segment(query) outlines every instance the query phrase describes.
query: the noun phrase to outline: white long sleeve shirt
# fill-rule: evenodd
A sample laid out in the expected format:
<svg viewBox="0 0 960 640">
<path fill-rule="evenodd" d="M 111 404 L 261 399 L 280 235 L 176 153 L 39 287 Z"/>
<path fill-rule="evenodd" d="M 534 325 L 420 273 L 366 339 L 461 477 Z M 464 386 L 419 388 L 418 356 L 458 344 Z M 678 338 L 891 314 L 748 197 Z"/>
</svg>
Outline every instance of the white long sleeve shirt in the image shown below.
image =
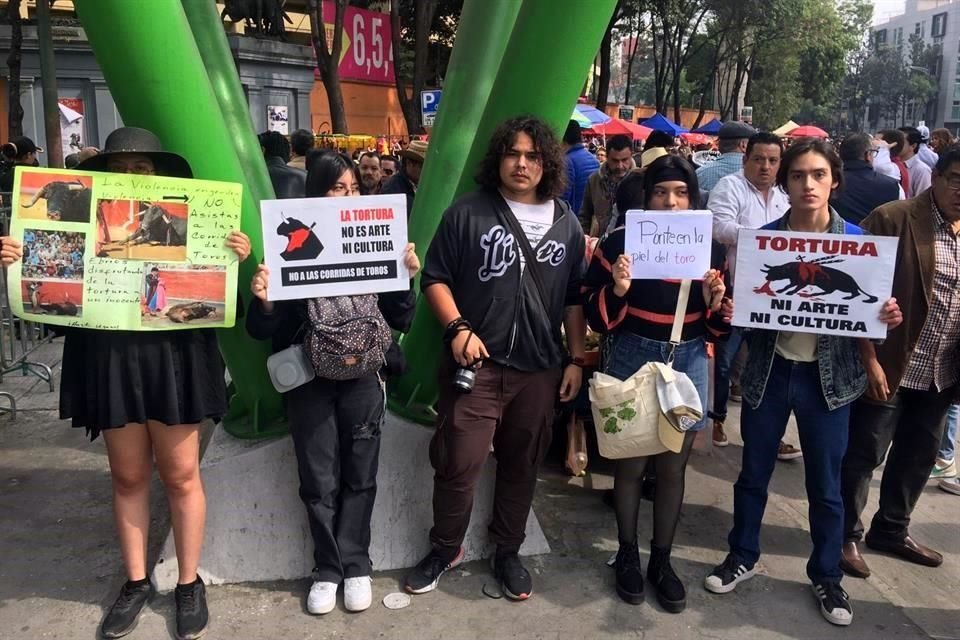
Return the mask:
<svg viewBox="0 0 960 640">
<path fill-rule="evenodd" d="M 722 178 L 710 192 L 707 208 L 713 213 L 713 238 L 727 247 L 728 266 L 732 279 L 735 271 L 738 232 L 741 228 L 757 229 L 783 216 L 789 208 L 789 198 L 778 186 L 769 188 L 766 199 L 745 177 L 742 171 Z"/>
<path fill-rule="evenodd" d="M 910 192 L 909 197 L 913 198 L 922 193 L 927 189 L 931 187 L 932 181 L 932 173 L 930 167 L 925 164 L 921 159 L 919 155 L 915 155 L 905 162 L 910 178 Z"/>
</svg>

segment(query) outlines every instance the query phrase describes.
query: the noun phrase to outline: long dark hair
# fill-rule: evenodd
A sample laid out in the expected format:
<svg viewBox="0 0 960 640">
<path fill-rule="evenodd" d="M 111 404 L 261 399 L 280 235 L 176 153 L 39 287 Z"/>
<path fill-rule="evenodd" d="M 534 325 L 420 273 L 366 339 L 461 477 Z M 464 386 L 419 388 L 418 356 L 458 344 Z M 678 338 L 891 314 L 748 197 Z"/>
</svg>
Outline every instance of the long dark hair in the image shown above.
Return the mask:
<svg viewBox="0 0 960 640">
<path fill-rule="evenodd" d="M 564 155 L 556 136 L 551 128 L 541 120 L 532 116 L 521 116 L 504 121 L 494 132 L 475 179 L 480 186 L 489 190 L 496 190 L 501 186 L 500 165 L 503 157 L 513 144 L 518 133 L 525 133 L 532 139 L 535 150 L 541 154 L 543 175 L 536 189 L 537 197 L 542 201 L 561 196 L 566 188 L 566 165 Z"/>
<path fill-rule="evenodd" d="M 335 152 L 327 152 L 309 156 L 307 163 L 307 175 L 305 187 L 305 197 L 324 197 L 336 184 L 345 171 L 349 170 L 353 172 L 356 182 L 360 183 L 359 172 L 354 162 L 344 154 Z"/>
<path fill-rule="evenodd" d="M 689 209 L 698 209 L 700 205 L 700 195 L 699 184 L 695 169 L 691 163 L 682 157 L 673 155 L 667 155 L 659 158 L 649 165 L 644 174 L 644 190 L 645 194 L 644 203 L 645 208 L 649 207 L 649 203 L 653 193 L 654 186 L 659 183 L 676 180 L 685 182 L 688 189 Z"/>
</svg>

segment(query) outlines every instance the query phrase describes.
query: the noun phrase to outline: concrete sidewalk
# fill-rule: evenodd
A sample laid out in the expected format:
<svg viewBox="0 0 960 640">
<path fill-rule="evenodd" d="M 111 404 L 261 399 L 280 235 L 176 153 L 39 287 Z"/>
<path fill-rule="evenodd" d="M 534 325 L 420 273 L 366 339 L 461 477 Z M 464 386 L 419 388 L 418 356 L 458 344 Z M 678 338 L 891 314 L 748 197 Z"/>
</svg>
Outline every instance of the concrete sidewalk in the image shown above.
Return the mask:
<svg viewBox="0 0 960 640">
<path fill-rule="evenodd" d="M 410 608 L 389 611 L 378 602 L 387 593 L 398 590 L 402 572 L 377 573 L 374 584 L 375 605 L 363 614 L 347 614 L 342 608 L 320 619 L 306 614 L 303 605 L 309 581 L 263 583 L 209 588 L 211 626 L 205 638 L 237 640 L 251 638 L 543 638 L 699 638 L 744 640 L 774 638 L 960 638 L 960 500 L 929 485 L 916 511 L 911 531 L 919 540 L 945 553 L 945 564 L 937 569 L 923 568 L 867 551 L 865 556 L 874 574 L 866 581 L 846 579 L 843 584 L 851 596 L 856 620 L 850 628 L 835 628 L 820 617 L 803 570 L 809 550 L 802 461 L 778 463 L 766 516 L 760 574 L 727 596 L 710 595 L 700 586 L 707 572 L 724 558 L 732 508 L 732 484 L 740 467 L 736 404 L 728 428 L 732 446 L 694 454 L 687 475 L 687 495 L 675 549 L 675 569 L 688 586 L 688 609 L 680 615 L 667 614 L 650 598 L 641 606 L 622 604 L 613 590 L 613 571 L 604 564 L 617 547 L 614 513 L 601 502 L 601 491 L 613 485 L 609 470 L 595 460 L 586 479 L 569 479 L 554 467 L 543 470 L 534 507 L 554 552 L 527 560 L 535 581 L 535 597 L 524 603 L 491 600 L 480 592 L 491 579 L 487 563 L 471 563 L 445 576 L 437 592 L 414 598 Z M 15 423 L 0 417 L 0 638 L 94 638 L 100 620 L 124 579 L 114 540 L 109 477 L 102 440 L 92 443 L 56 417 L 57 398 L 34 379 L 12 374 L 3 381 L 3 389 L 16 394 L 20 413 Z M 155 599 L 131 638 L 173 638 L 172 593 Z M 166 532 L 165 500 L 156 482 L 151 548 L 155 554 Z M 39 358 L 59 370 L 59 343 L 45 347 Z M 647 502 L 641 510 L 641 540 L 647 539 L 651 514 Z M 867 517 L 873 514 L 879 482 L 878 473 Z M 793 429 L 787 440 L 797 443 Z"/>
</svg>

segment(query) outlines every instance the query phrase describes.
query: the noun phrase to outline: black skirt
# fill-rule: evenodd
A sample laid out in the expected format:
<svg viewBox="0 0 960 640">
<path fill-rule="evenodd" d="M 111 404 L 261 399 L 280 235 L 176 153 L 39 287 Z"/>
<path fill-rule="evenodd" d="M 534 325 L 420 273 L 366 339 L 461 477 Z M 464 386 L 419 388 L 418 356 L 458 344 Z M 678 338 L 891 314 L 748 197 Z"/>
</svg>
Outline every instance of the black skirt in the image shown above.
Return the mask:
<svg viewBox="0 0 960 640">
<path fill-rule="evenodd" d="M 92 441 L 103 430 L 151 420 L 170 425 L 199 423 L 206 418 L 220 419 L 226 411 L 227 404 L 223 362 L 214 330 L 200 329 L 154 332 L 135 332 L 70 329 L 65 332 L 60 400 L 60 419 L 72 419 L 72 427 L 85 428 Z"/>
</svg>

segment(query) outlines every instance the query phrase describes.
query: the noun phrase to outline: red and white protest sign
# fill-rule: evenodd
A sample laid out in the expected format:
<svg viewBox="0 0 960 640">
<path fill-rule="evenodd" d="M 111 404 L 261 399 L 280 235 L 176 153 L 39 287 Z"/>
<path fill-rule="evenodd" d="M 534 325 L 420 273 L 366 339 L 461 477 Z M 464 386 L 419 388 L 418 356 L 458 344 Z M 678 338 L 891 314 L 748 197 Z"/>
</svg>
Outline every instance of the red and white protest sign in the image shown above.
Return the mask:
<svg viewBox="0 0 960 640">
<path fill-rule="evenodd" d="M 869 236 L 740 229 L 738 240 L 737 279 L 734 295 L 735 312 L 733 322 L 735 326 L 785 331 L 872 338 L 885 338 L 888 327 L 878 319 L 881 309 L 891 294 L 898 242 L 897 238 Z"/>
</svg>

